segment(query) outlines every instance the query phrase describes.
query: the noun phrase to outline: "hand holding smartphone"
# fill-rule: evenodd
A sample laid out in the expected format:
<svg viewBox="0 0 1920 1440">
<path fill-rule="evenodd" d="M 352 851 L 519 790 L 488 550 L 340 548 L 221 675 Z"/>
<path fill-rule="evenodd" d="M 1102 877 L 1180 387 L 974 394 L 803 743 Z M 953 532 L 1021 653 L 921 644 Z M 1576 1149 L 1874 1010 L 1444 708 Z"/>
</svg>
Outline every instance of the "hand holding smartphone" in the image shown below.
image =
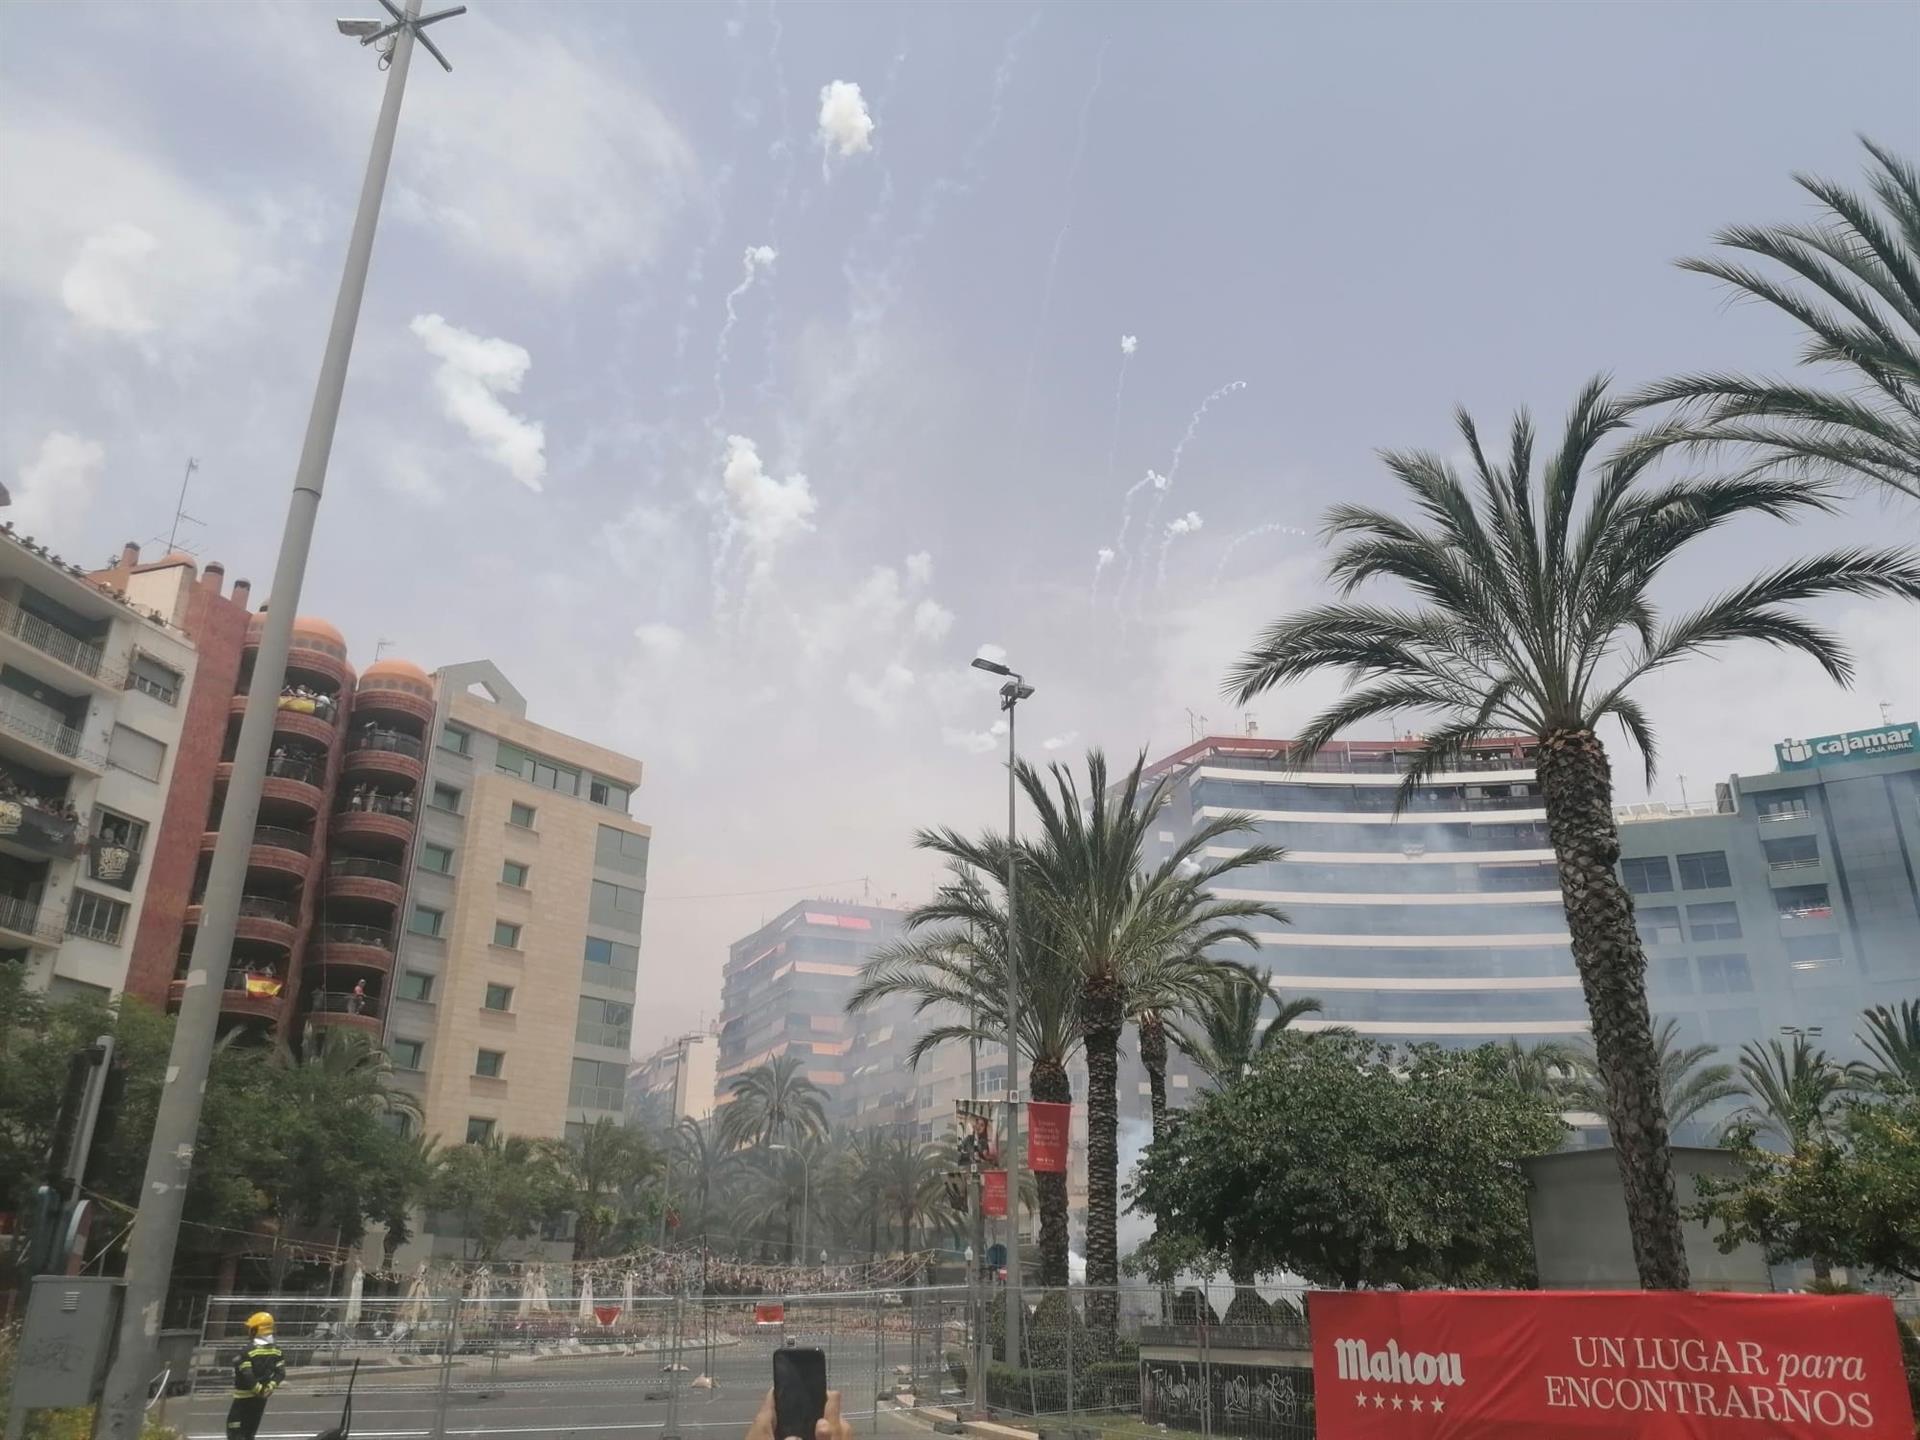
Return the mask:
<svg viewBox="0 0 1920 1440">
<path fill-rule="evenodd" d="M 782 1348 L 773 1353 L 773 1384 L 775 1419 L 774 1440 L 817 1440 L 817 1426 L 827 1409 L 826 1363 L 824 1353 L 816 1348 Z"/>
</svg>

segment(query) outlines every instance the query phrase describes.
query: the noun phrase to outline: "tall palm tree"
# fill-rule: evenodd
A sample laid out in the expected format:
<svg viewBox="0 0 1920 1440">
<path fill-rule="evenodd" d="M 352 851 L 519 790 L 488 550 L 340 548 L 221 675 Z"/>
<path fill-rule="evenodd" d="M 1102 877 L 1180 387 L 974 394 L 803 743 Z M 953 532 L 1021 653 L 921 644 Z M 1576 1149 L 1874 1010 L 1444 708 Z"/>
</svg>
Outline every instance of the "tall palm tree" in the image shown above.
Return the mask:
<svg viewBox="0 0 1920 1440">
<path fill-rule="evenodd" d="M 1834 1118 L 1853 1086 L 1845 1070 L 1803 1035 L 1795 1035 L 1790 1048 L 1776 1038 L 1763 1044 L 1751 1041 L 1742 1047 L 1739 1068 L 1739 1091 L 1749 1098 L 1738 1117 L 1753 1124 L 1758 1133 L 1776 1138 L 1794 1156 L 1828 1136 Z"/>
<path fill-rule="evenodd" d="M 1146 860 L 1169 797 L 1169 776 L 1144 784 L 1144 752 L 1124 777 L 1112 784 L 1103 752 L 1089 751 L 1085 795 L 1070 768 L 1053 764 L 1046 776 L 1024 763 L 1015 772 L 1035 816 L 1037 833 L 1028 849 L 1032 874 L 1022 899 L 1047 917 L 1063 957 L 1078 980 L 1087 1071 L 1088 1195 L 1086 1238 L 1089 1326 L 1098 1336 L 1111 1337 L 1117 1324 L 1118 1242 L 1118 1054 L 1121 1035 L 1137 994 L 1151 993 L 1158 1008 L 1199 1008 L 1208 1000 L 1209 967 L 1175 963 L 1228 943 L 1258 944 L 1245 922 L 1260 918 L 1283 923 L 1286 916 L 1264 901 L 1216 899 L 1211 890 L 1235 872 L 1285 858 L 1282 849 L 1258 841 L 1235 848 L 1227 843 L 1256 832 L 1252 817 L 1234 812 L 1198 823 L 1151 868 Z"/>
<path fill-rule="evenodd" d="M 1710 1044 L 1680 1045 L 1678 1022 L 1670 1017 L 1661 1019 L 1654 1031 L 1657 1070 L 1669 1128 L 1677 1131 L 1710 1106 L 1743 1094 L 1732 1065 L 1714 1060 L 1719 1048 Z M 1564 1095 L 1569 1107 L 1606 1117 L 1607 1095 L 1591 1045 L 1573 1050 L 1575 1072 Z"/>
<path fill-rule="evenodd" d="M 848 1008 L 851 1012 L 896 994 L 916 997 L 915 1013 L 930 1021 L 908 1052 L 914 1066 L 940 1045 L 975 1041 L 1004 1054 L 1007 1028 L 1007 924 L 1002 885 L 1008 852 L 1004 839 L 991 834 L 973 842 L 943 830 L 921 834 L 916 843 L 954 857 L 949 879 L 930 902 L 907 913 L 905 938 L 879 950 L 868 961 Z M 1031 1100 L 1069 1105 L 1074 1099 L 1068 1066 L 1081 1049 L 1080 990 L 1041 908 L 1023 903 L 1018 907 L 1020 1003 L 1017 1034 Z M 1057 1289 L 1068 1285 L 1068 1189 L 1064 1173 L 1035 1176 L 1040 1229 L 1038 1286 Z"/>
<path fill-rule="evenodd" d="M 1537 771 L 1577 965 L 1591 1019 L 1641 1283 L 1648 1288 L 1685 1288 L 1688 1275 L 1644 984 L 1645 961 L 1627 892 L 1616 872 L 1619 851 L 1609 758 L 1596 730 L 1611 717 L 1654 769 L 1654 726 L 1632 692 L 1642 678 L 1731 641 L 1750 638 L 1809 655 L 1842 685 L 1852 678 L 1843 642 L 1797 614 L 1797 603 L 1828 594 L 1920 598 L 1920 555 L 1911 550 L 1848 550 L 1802 558 L 1761 575 L 1676 618 L 1661 617 L 1650 594 L 1656 579 L 1693 541 L 1747 514 L 1784 518 L 1834 505 L 1828 492 L 1791 479 L 1760 476 L 1650 483 L 1651 452 L 1634 446 L 1600 460 L 1601 442 L 1627 425 L 1626 411 L 1596 378 L 1577 398 L 1559 445 L 1534 479 L 1534 428 L 1524 412 L 1513 423 L 1508 455 L 1489 457 L 1469 416 L 1457 416 L 1470 461 L 1467 480 L 1451 460 L 1431 452 L 1388 452 L 1384 463 L 1406 491 L 1412 517 L 1350 504 L 1329 511 L 1325 529 L 1339 543 L 1328 570 L 1343 596 L 1376 577 L 1400 582 L 1413 598 L 1383 607 L 1336 601 L 1272 624 L 1233 670 L 1227 690 L 1243 702 L 1277 685 L 1329 670 L 1347 674 L 1351 689 L 1310 723 L 1290 758 L 1304 764 L 1346 726 L 1408 709 L 1436 714 L 1400 799 L 1483 737 L 1517 732 L 1538 738 Z"/>
<path fill-rule="evenodd" d="M 1202 1070 L 1215 1090 L 1223 1089 L 1246 1074 L 1258 1054 L 1271 1046 L 1297 1020 L 1322 1011 L 1323 1006 L 1317 998 L 1303 997 L 1276 1001 L 1277 1008 L 1270 1018 L 1263 1018 L 1272 987 L 1272 971 L 1222 963 L 1213 979 L 1210 1003 L 1202 1008 L 1195 1020 L 1173 1024 L 1169 1032 L 1175 1044 Z"/>
<path fill-rule="evenodd" d="M 641 1131 L 604 1116 L 583 1126 L 577 1134 L 554 1145 L 553 1158 L 575 1187 L 575 1231 L 573 1257 L 576 1263 L 599 1258 L 638 1238 L 632 1231 L 636 1217 L 641 1213 L 647 1191 L 664 1172 L 664 1159 Z"/>
<path fill-rule="evenodd" d="M 805 1057 L 783 1053 L 734 1077 L 728 1084 L 730 1099 L 720 1114 L 720 1135 L 732 1147 L 765 1146 L 784 1141 L 795 1143 L 824 1135 L 826 1128 L 825 1106 L 826 1092 L 804 1073 Z"/>
<path fill-rule="evenodd" d="M 852 1136 L 845 1150 L 843 1162 L 847 1175 L 847 1212 L 852 1223 L 866 1226 L 866 1249 L 869 1263 L 879 1258 L 881 1227 L 889 1218 L 882 1192 L 883 1178 L 889 1156 L 889 1137 L 882 1131 L 870 1128 Z"/>
<path fill-rule="evenodd" d="M 1157 1141 L 1165 1132 L 1168 1120 L 1167 1085 L 1170 1028 L 1184 1019 L 1207 1014 L 1212 1009 L 1223 964 L 1202 955 L 1189 956 L 1171 954 L 1149 958 L 1134 969 L 1128 989 L 1128 1012 L 1136 1030 L 1141 1061 L 1148 1080 L 1152 1137 Z"/>
<path fill-rule="evenodd" d="M 719 1134 L 716 1121 L 682 1117 L 674 1131 L 669 1173 L 670 1207 L 680 1210 L 678 1233 L 700 1237 L 704 1246 L 717 1210 L 716 1196 L 723 1193 L 737 1161 Z"/>
<path fill-rule="evenodd" d="M 1511 1038 L 1495 1048 L 1507 1078 L 1523 1093 L 1544 1098 L 1557 1103 L 1567 1098 L 1577 1061 L 1576 1052 L 1562 1043 L 1547 1040 L 1526 1046 L 1516 1039 Z"/>
<path fill-rule="evenodd" d="M 769 1243 L 773 1234 L 779 1234 L 779 1259 L 785 1263 L 797 1262 L 802 1242 L 797 1229 L 810 1200 L 811 1173 L 825 1147 L 821 1138 L 808 1136 L 793 1143 L 779 1142 L 780 1148 L 763 1147 L 743 1153 L 742 1183 L 734 1205 L 738 1229 Z"/>
<path fill-rule="evenodd" d="M 904 1137 L 897 1137 L 886 1141 L 879 1176 L 879 1194 L 900 1228 L 902 1254 L 912 1254 L 914 1229 L 933 1216 L 943 1203 L 945 1166 L 941 1159 L 938 1147 Z"/>
<path fill-rule="evenodd" d="M 1857 1037 L 1873 1057 L 1873 1062 L 1856 1066 L 1861 1082 L 1884 1092 L 1897 1086 L 1920 1092 L 1920 999 L 1903 1001 L 1898 1007 L 1874 1006 L 1862 1013 L 1868 1029 Z"/>
<path fill-rule="evenodd" d="M 1822 178 L 1797 173 L 1794 178 L 1825 212 L 1814 223 L 1729 227 L 1714 237 L 1736 257 L 1682 259 L 1681 267 L 1718 279 L 1740 295 L 1776 307 L 1808 331 L 1801 361 L 1836 370 L 1844 388 L 1832 389 L 1724 373 L 1701 373 L 1668 379 L 1639 392 L 1638 404 L 1677 403 L 1676 421 L 1647 436 L 1653 447 L 1730 448 L 1752 456 L 1749 473 L 1782 473 L 1843 478 L 1920 501 L 1920 180 L 1910 162 L 1862 137 L 1871 158 L 1869 184 L 1879 205 Z M 1752 267 L 1746 257 L 1768 262 L 1785 274 Z"/>
</svg>

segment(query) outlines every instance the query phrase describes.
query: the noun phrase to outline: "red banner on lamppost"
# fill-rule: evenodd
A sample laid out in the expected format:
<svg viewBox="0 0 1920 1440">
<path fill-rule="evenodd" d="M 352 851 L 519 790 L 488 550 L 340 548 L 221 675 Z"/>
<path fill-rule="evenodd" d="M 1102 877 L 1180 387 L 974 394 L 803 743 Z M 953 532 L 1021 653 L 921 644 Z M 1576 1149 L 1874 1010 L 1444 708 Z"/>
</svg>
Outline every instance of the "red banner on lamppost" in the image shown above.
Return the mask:
<svg viewBox="0 0 1920 1440">
<path fill-rule="evenodd" d="M 981 1172 L 982 1186 L 982 1213 L 989 1218 L 1004 1218 L 1008 1212 L 1008 1172 L 1004 1170 L 986 1170 Z"/>
<path fill-rule="evenodd" d="M 1068 1168 L 1068 1152 L 1072 1108 L 1071 1104 L 1035 1101 L 1027 1105 L 1028 1133 L 1028 1167 L 1036 1173 L 1065 1173 Z"/>
<path fill-rule="evenodd" d="M 1635 1292 L 1315 1292 L 1309 1296 L 1319 1440 L 1720 1440 L 1910 1440 L 1914 1433 L 1894 1313 L 1885 1297 Z"/>
</svg>

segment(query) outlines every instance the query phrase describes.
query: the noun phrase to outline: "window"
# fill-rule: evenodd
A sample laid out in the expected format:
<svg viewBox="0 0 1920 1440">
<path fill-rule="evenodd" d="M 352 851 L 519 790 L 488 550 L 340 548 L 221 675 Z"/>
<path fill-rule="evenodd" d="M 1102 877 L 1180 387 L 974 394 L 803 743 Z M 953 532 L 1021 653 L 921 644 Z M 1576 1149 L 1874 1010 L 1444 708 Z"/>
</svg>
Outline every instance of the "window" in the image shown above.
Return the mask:
<svg viewBox="0 0 1920 1440">
<path fill-rule="evenodd" d="M 1762 848 L 1771 870 L 1780 871 L 1811 867 L 1820 863 L 1817 841 L 1812 835 L 1775 839 L 1763 839 Z"/>
<path fill-rule="evenodd" d="M 492 943 L 496 946 L 511 949 L 519 949 L 522 930 L 521 924 L 497 920 L 494 927 Z"/>
<path fill-rule="evenodd" d="M 1687 920 L 1692 939 L 1696 941 L 1741 938 L 1742 930 L 1736 905 L 1730 902 L 1716 902 L 1687 906 Z"/>
<path fill-rule="evenodd" d="M 485 1009 L 502 1012 L 510 1011 L 514 990 L 512 986 L 498 983 L 488 983 L 485 990 L 483 1005 Z"/>
<path fill-rule="evenodd" d="M 526 888 L 530 875 L 530 866 L 522 862 L 510 860 L 504 862 L 501 877 L 501 883 L 518 888 Z"/>
<path fill-rule="evenodd" d="M 417 1071 L 423 1069 L 424 1042 L 417 1040 L 395 1038 L 388 1043 L 388 1053 L 395 1067 L 402 1070 Z"/>
<path fill-rule="evenodd" d="M 495 764 L 500 771 L 514 775 L 534 785 L 568 795 L 578 795 L 580 791 L 580 772 L 539 755 L 503 741 L 498 746 Z"/>
<path fill-rule="evenodd" d="M 1739 954 L 1700 957 L 1698 962 L 1701 992 L 1706 994 L 1746 992 L 1753 989 L 1747 957 Z"/>
<path fill-rule="evenodd" d="M 470 1117 L 466 1129 L 466 1144 L 486 1144 L 492 1139 L 496 1121 L 490 1118 Z"/>
<path fill-rule="evenodd" d="M 575 1057 L 573 1061 L 568 1103 L 570 1107 L 594 1109 L 619 1112 L 624 1108 L 624 1093 L 627 1068 L 625 1062 L 603 1061 Z"/>
<path fill-rule="evenodd" d="M 179 673 L 141 652 L 135 652 L 129 671 L 128 686 L 168 705 L 177 704 L 182 678 Z"/>
<path fill-rule="evenodd" d="M 471 731 L 448 723 L 442 730 L 438 742 L 438 748 L 459 755 L 469 755 L 471 747 Z"/>
<path fill-rule="evenodd" d="M 1649 989 L 1656 992 L 1691 994 L 1694 988 L 1690 963 L 1685 956 L 1662 956 L 1649 958 L 1647 972 Z"/>
<path fill-rule="evenodd" d="M 1788 960 L 1796 968 L 1803 968 L 1811 965 L 1843 958 L 1839 933 L 1835 931 L 1822 934 L 1785 937 L 1784 944 Z"/>
<path fill-rule="evenodd" d="M 1805 793 L 1801 791 L 1775 793 L 1760 800 L 1757 808 L 1760 821 L 1765 822 L 1783 821 L 1808 817 L 1810 812 Z"/>
<path fill-rule="evenodd" d="M 430 803 L 432 807 L 458 814 L 460 810 L 462 795 L 461 789 L 442 782 L 436 782 L 432 789 Z"/>
<path fill-rule="evenodd" d="M 444 920 L 444 912 L 430 907 L 416 904 L 409 915 L 408 930 L 414 934 L 432 937 L 441 937 Z"/>
<path fill-rule="evenodd" d="M 625 1049 L 630 1046 L 633 1005 L 592 996 L 580 996 L 576 1038 L 582 1042 Z"/>
<path fill-rule="evenodd" d="M 482 1048 L 477 1051 L 474 1073 L 477 1077 L 501 1078 L 504 1066 L 504 1052 L 496 1050 Z"/>
<path fill-rule="evenodd" d="M 164 767 L 166 748 L 162 742 L 123 725 L 115 724 L 109 742 L 108 759 L 110 765 L 150 781 L 158 781 Z"/>
<path fill-rule="evenodd" d="M 1677 856 L 1682 889 L 1727 888 L 1731 883 L 1725 852 L 1715 851 L 1684 854 Z"/>
<path fill-rule="evenodd" d="M 1825 883 L 1776 888 L 1774 898 L 1781 920 L 1829 920 L 1833 917 L 1829 888 Z"/>
<path fill-rule="evenodd" d="M 645 895 L 644 890 L 596 880 L 592 882 L 589 919 L 592 923 L 610 925 L 629 930 L 638 930 L 641 924 Z"/>
<path fill-rule="evenodd" d="M 427 843 L 422 846 L 420 861 L 421 868 L 437 873 L 452 874 L 454 850 L 450 847 L 432 843 Z"/>
<path fill-rule="evenodd" d="M 93 809 L 92 843 L 89 848 L 87 873 L 91 879 L 124 890 L 132 890 L 135 881 L 147 827 L 145 823 L 98 806 Z"/>
<path fill-rule="evenodd" d="M 589 935 L 585 941 L 584 959 L 589 967 L 603 967 L 614 971 L 632 974 L 637 972 L 638 948 L 633 945 Z"/>
<path fill-rule="evenodd" d="M 68 935 L 112 945 L 120 944 L 129 905 L 83 889 L 75 888 L 68 906 L 66 929 Z"/>
<path fill-rule="evenodd" d="M 589 797 L 592 803 L 627 813 L 631 792 L 628 787 L 596 775 L 590 778 Z"/>
<path fill-rule="evenodd" d="M 535 807 L 519 802 L 511 802 L 508 823 L 523 829 L 533 829 L 536 813 Z"/>
<path fill-rule="evenodd" d="M 1666 857 L 1625 858 L 1621 861 L 1623 880 L 1628 891 L 1635 895 L 1672 892 L 1673 886 L 1669 864 Z"/>
<path fill-rule="evenodd" d="M 640 879 L 645 877 L 650 842 L 647 836 L 603 825 L 597 828 L 595 866 L 622 872 Z"/>
<path fill-rule="evenodd" d="M 1679 943 L 1683 939 L 1678 907 L 1637 907 L 1635 914 L 1636 928 L 1643 944 L 1652 945 Z"/>
<path fill-rule="evenodd" d="M 399 999 L 421 1002 L 431 1002 L 433 990 L 434 978 L 431 974 L 414 970 L 404 970 L 398 981 L 396 992 Z"/>
</svg>

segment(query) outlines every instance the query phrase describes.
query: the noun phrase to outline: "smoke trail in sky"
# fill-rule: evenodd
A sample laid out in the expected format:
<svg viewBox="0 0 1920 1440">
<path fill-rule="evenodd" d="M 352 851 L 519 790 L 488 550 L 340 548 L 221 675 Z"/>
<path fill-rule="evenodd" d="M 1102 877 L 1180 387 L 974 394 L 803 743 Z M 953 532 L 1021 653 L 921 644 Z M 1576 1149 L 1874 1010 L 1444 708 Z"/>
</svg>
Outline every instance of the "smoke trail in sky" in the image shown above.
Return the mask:
<svg viewBox="0 0 1920 1440">
<path fill-rule="evenodd" d="M 771 268 L 777 257 L 777 250 L 765 244 L 746 248 L 744 253 L 742 279 L 725 297 L 725 318 L 716 341 L 714 372 L 715 407 L 707 422 L 707 428 L 711 429 L 718 425 L 725 412 L 724 370 L 728 359 L 730 336 L 738 320 L 737 303 L 753 286 L 760 273 Z"/>
<path fill-rule="evenodd" d="M 1160 549 L 1156 583 L 1162 587 L 1166 582 L 1169 553 L 1173 541 L 1180 536 L 1196 533 L 1203 527 L 1203 519 L 1196 511 L 1190 510 L 1183 515 L 1175 519 L 1166 526 Z"/>
<path fill-rule="evenodd" d="M 1311 532 L 1294 526 L 1276 522 L 1261 524 L 1234 535 L 1223 551 L 1215 567 L 1210 586 L 1217 588 L 1235 552 L 1246 542 L 1268 535 L 1283 534 L 1309 539 L 1313 538 Z"/>
<path fill-rule="evenodd" d="M 1096 599 L 1100 576 L 1115 558 L 1116 553 L 1113 548 L 1103 546 L 1098 549 L 1096 555 L 1096 564 L 1094 568 L 1089 598 L 1090 604 Z"/>
<path fill-rule="evenodd" d="M 1129 361 L 1137 348 L 1137 336 L 1123 334 L 1120 338 L 1120 362 L 1115 389 L 1108 455 L 1105 470 L 1105 483 L 1110 485 L 1117 457 L 1117 445 L 1124 389 Z M 1096 569 L 1093 590 L 1090 594 L 1090 603 L 1097 594 L 1099 575 L 1113 559 L 1116 550 L 1123 550 L 1130 516 L 1133 495 L 1140 487 L 1141 482 L 1128 489 L 1124 502 L 1121 528 L 1114 549 L 1102 549 L 1101 554 L 1105 557 Z"/>
<path fill-rule="evenodd" d="M 1160 508 L 1166 494 L 1177 480 L 1185 450 L 1196 434 L 1203 418 L 1213 404 L 1227 396 L 1248 388 L 1245 381 L 1234 381 L 1222 386 L 1205 397 L 1193 414 L 1186 429 L 1174 449 L 1170 465 L 1163 482 L 1157 486 L 1153 504 L 1148 516 L 1147 535 L 1149 539 L 1153 533 Z"/>
<path fill-rule="evenodd" d="M 822 181 L 831 181 L 830 158 L 835 149 L 842 158 L 872 151 L 871 138 L 875 122 L 858 83 L 835 79 L 821 89 L 817 137 L 823 153 Z"/>
</svg>

